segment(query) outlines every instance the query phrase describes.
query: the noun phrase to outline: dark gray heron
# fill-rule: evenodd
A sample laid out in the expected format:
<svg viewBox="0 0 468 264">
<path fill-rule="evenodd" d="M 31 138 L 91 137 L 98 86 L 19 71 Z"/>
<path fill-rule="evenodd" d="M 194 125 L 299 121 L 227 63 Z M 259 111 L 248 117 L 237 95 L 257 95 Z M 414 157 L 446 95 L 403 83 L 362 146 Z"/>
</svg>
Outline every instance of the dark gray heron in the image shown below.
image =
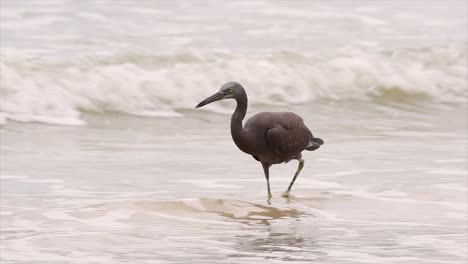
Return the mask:
<svg viewBox="0 0 468 264">
<path fill-rule="evenodd" d="M 268 198 L 272 198 L 269 181 L 269 167 L 274 164 L 278 164 L 295 159 L 299 161 L 299 165 L 293 178 L 283 197 L 288 197 L 292 187 L 304 164 L 302 157 L 301 152 L 305 150 L 312 151 L 318 149 L 324 142 L 322 139 L 314 137 L 309 129 L 305 126 L 301 117 L 291 112 L 262 112 L 256 114 L 246 121 L 244 127 L 242 122 L 246 114 L 248 101 L 247 95 L 242 85 L 236 82 L 228 82 L 222 86 L 218 92 L 200 102 L 195 108 L 198 108 L 213 102 L 225 99 L 235 99 L 238 104 L 231 118 L 231 134 L 234 141 L 238 148 L 242 151 L 253 156 L 253 158 L 261 163 L 267 183 L 268 193 Z"/>
</svg>

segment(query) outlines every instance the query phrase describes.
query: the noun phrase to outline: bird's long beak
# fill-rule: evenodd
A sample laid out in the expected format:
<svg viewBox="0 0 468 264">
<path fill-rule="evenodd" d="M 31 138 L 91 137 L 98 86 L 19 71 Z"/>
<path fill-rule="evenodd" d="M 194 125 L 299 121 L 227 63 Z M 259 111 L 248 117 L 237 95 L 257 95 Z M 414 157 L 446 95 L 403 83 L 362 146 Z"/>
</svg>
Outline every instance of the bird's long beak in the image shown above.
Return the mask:
<svg viewBox="0 0 468 264">
<path fill-rule="evenodd" d="M 216 93 L 202 101 L 195 107 L 198 108 L 213 102 L 221 100 L 225 95 L 225 94 L 221 92 L 218 92 Z"/>
</svg>

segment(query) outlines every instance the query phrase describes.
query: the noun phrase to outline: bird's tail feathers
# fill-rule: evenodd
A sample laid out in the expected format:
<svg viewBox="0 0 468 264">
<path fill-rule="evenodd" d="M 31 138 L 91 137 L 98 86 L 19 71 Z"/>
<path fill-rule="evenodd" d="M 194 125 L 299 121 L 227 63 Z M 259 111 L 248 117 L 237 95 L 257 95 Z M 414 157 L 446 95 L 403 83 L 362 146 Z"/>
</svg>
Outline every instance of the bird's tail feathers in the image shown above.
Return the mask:
<svg viewBox="0 0 468 264">
<path fill-rule="evenodd" d="M 306 150 L 311 151 L 313 151 L 317 149 L 322 145 L 324 144 L 324 141 L 320 138 L 311 138 L 309 142 L 309 144 L 306 149 Z"/>
</svg>

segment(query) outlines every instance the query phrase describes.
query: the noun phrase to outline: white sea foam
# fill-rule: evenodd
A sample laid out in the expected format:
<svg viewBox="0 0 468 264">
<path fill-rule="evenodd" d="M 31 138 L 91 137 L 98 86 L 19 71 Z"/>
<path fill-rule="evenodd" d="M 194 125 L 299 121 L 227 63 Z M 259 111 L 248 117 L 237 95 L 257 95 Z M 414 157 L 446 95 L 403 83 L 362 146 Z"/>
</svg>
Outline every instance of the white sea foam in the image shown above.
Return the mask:
<svg viewBox="0 0 468 264">
<path fill-rule="evenodd" d="M 22 175 L 0 175 L 0 180 L 18 180 L 23 181 L 29 179 L 30 179 L 30 177 Z"/>
<path fill-rule="evenodd" d="M 452 191 L 467 192 L 468 190 L 468 188 L 460 183 L 446 183 L 442 184 L 434 184 L 433 186 L 436 188 L 448 190 Z"/>
<path fill-rule="evenodd" d="M 80 222 L 87 225 L 103 227 L 108 228 L 122 228 L 127 227 L 127 225 L 118 220 L 125 220 L 131 217 L 135 212 L 129 209 L 118 209 L 108 212 L 101 216 L 91 217 L 76 217 L 71 215 L 65 211 L 48 211 L 43 214 L 46 218 L 58 220 L 67 220 Z"/>
<path fill-rule="evenodd" d="M 274 104 L 302 104 L 317 99 L 345 100 L 352 99 L 372 100 L 377 99 L 391 100 L 405 98 L 425 98 L 440 102 L 465 102 L 467 98 L 466 75 L 466 45 L 425 50 L 405 50 L 394 52 L 393 56 L 382 53 L 368 53 L 364 50 L 346 49 L 330 54 L 316 54 L 310 55 L 282 52 L 264 56 L 237 56 L 226 54 L 214 54 L 201 57 L 181 54 L 165 57 L 141 54 L 116 55 L 110 58 L 93 59 L 89 58 L 71 62 L 28 61 L 26 57 L 9 57 L 0 64 L 2 73 L 1 100 L 1 123 L 8 119 L 24 122 L 38 122 L 68 125 L 82 125 L 81 111 L 103 112 L 112 111 L 145 116 L 176 117 L 181 115 L 178 109 L 192 109 L 197 102 L 214 92 L 223 83 L 230 80 L 236 80 L 242 83 L 248 91 L 251 103 Z"/>
<path fill-rule="evenodd" d="M 401 239 L 400 244 L 407 246 L 425 246 L 429 247 L 432 246 L 437 247 L 437 250 L 444 252 L 448 254 L 467 258 L 466 244 L 460 242 L 464 239 L 464 234 L 459 235 L 448 235 L 444 236 L 430 235 L 423 235 L 403 236 Z"/>
<path fill-rule="evenodd" d="M 67 125 L 85 125 L 81 112 L 116 112 L 143 116 L 173 118 L 182 115 L 180 109 L 192 109 L 199 101 L 212 93 L 225 82 L 233 80 L 242 83 L 248 91 L 250 102 L 262 104 L 305 104 L 315 100 L 341 100 L 358 99 L 367 101 L 426 99 L 438 102 L 467 102 L 468 94 L 466 80 L 467 69 L 466 20 L 465 9 L 440 3 L 408 5 L 404 11 L 390 3 L 363 3 L 358 7 L 343 3 L 301 2 L 301 5 L 263 2 L 232 2 L 218 5 L 210 2 L 206 8 L 190 1 L 183 4 L 143 3 L 112 5 L 98 1 L 85 10 L 69 2 L 28 1 L 23 5 L 8 0 L 2 7 L 2 45 L 0 99 L 0 125 L 10 120 Z M 204 109 L 222 113 L 227 112 L 226 104 L 221 103 Z M 226 5 L 237 10 L 233 17 Z M 181 5 L 185 8 L 183 17 L 179 16 Z"/>
<path fill-rule="evenodd" d="M 218 181 L 211 179 L 196 179 L 192 180 L 184 180 L 181 182 L 186 182 L 194 185 L 206 188 L 215 189 L 221 188 L 222 189 L 239 189 L 244 188 L 240 185 L 228 184 L 221 183 Z"/>
<path fill-rule="evenodd" d="M 387 201 L 395 202 L 400 203 L 414 203 L 438 205 L 444 206 L 451 209 L 461 211 L 466 213 L 468 208 L 466 203 L 454 202 L 437 201 L 425 200 L 418 200 L 407 198 L 401 198 L 406 196 L 393 195 L 389 196 L 384 193 L 372 193 L 362 190 L 348 191 L 336 190 L 335 193 L 352 195 L 358 197 Z"/>
<path fill-rule="evenodd" d="M 433 174 L 450 175 L 468 175 L 468 171 L 464 169 L 460 170 L 446 169 L 430 169 L 426 171 L 426 173 Z"/>
<path fill-rule="evenodd" d="M 389 197 L 404 197 L 408 196 L 408 193 L 398 191 L 390 190 L 385 190 L 374 194 L 378 196 Z"/>
</svg>

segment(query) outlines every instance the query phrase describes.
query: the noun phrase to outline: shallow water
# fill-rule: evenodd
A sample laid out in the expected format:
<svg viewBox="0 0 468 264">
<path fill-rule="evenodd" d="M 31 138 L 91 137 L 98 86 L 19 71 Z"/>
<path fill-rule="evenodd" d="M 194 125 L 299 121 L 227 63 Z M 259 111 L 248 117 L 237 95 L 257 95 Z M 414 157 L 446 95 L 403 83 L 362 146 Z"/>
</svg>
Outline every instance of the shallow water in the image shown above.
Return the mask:
<svg viewBox="0 0 468 264">
<path fill-rule="evenodd" d="M 0 11 L 0 240 L 0 259 L 2 263 L 206 263 L 420 263 L 455 264 L 467 262 L 468 124 L 467 1 L 286 1 L 194 1 L 70 1 L 2 0 Z M 315 135 L 326 141 L 318 151 L 302 153 L 306 162 L 289 199 L 281 197 L 297 167 L 296 161 L 271 167 L 272 201 L 266 200 L 266 184 L 260 164 L 234 147 L 229 131 L 229 118 L 234 102 L 221 102 L 196 110 L 192 107 L 227 81 L 239 81 L 249 94 L 249 116 L 258 111 L 294 111 L 302 116 Z"/>
<path fill-rule="evenodd" d="M 85 114 L 86 127 L 65 127 L 10 122 L 1 129 L 2 164 L 1 191 L 2 263 L 252 263 L 265 261 L 273 263 L 463 263 L 467 258 L 467 133 L 466 108 L 459 106 L 431 107 L 408 105 L 379 106 L 356 102 L 352 109 L 329 102 L 289 109 L 302 114 L 316 135 L 324 138 L 326 144 L 317 151 L 305 153 L 306 166 L 295 185 L 291 199 L 282 198 L 281 193 L 287 186 L 297 165 L 294 161 L 284 165 L 273 166 L 271 172 L 273 199 L 267 203 L 265 182 L 260 164 L 234 147 L 229 135 L 228 116 L 201 111 L 184 112 L 185 117 L 177 119 L 146 118 L 109 114 L 105 115 Z M 281 107 L 259 106 L 251 110 L 280 110 Z"/>
</svg>

